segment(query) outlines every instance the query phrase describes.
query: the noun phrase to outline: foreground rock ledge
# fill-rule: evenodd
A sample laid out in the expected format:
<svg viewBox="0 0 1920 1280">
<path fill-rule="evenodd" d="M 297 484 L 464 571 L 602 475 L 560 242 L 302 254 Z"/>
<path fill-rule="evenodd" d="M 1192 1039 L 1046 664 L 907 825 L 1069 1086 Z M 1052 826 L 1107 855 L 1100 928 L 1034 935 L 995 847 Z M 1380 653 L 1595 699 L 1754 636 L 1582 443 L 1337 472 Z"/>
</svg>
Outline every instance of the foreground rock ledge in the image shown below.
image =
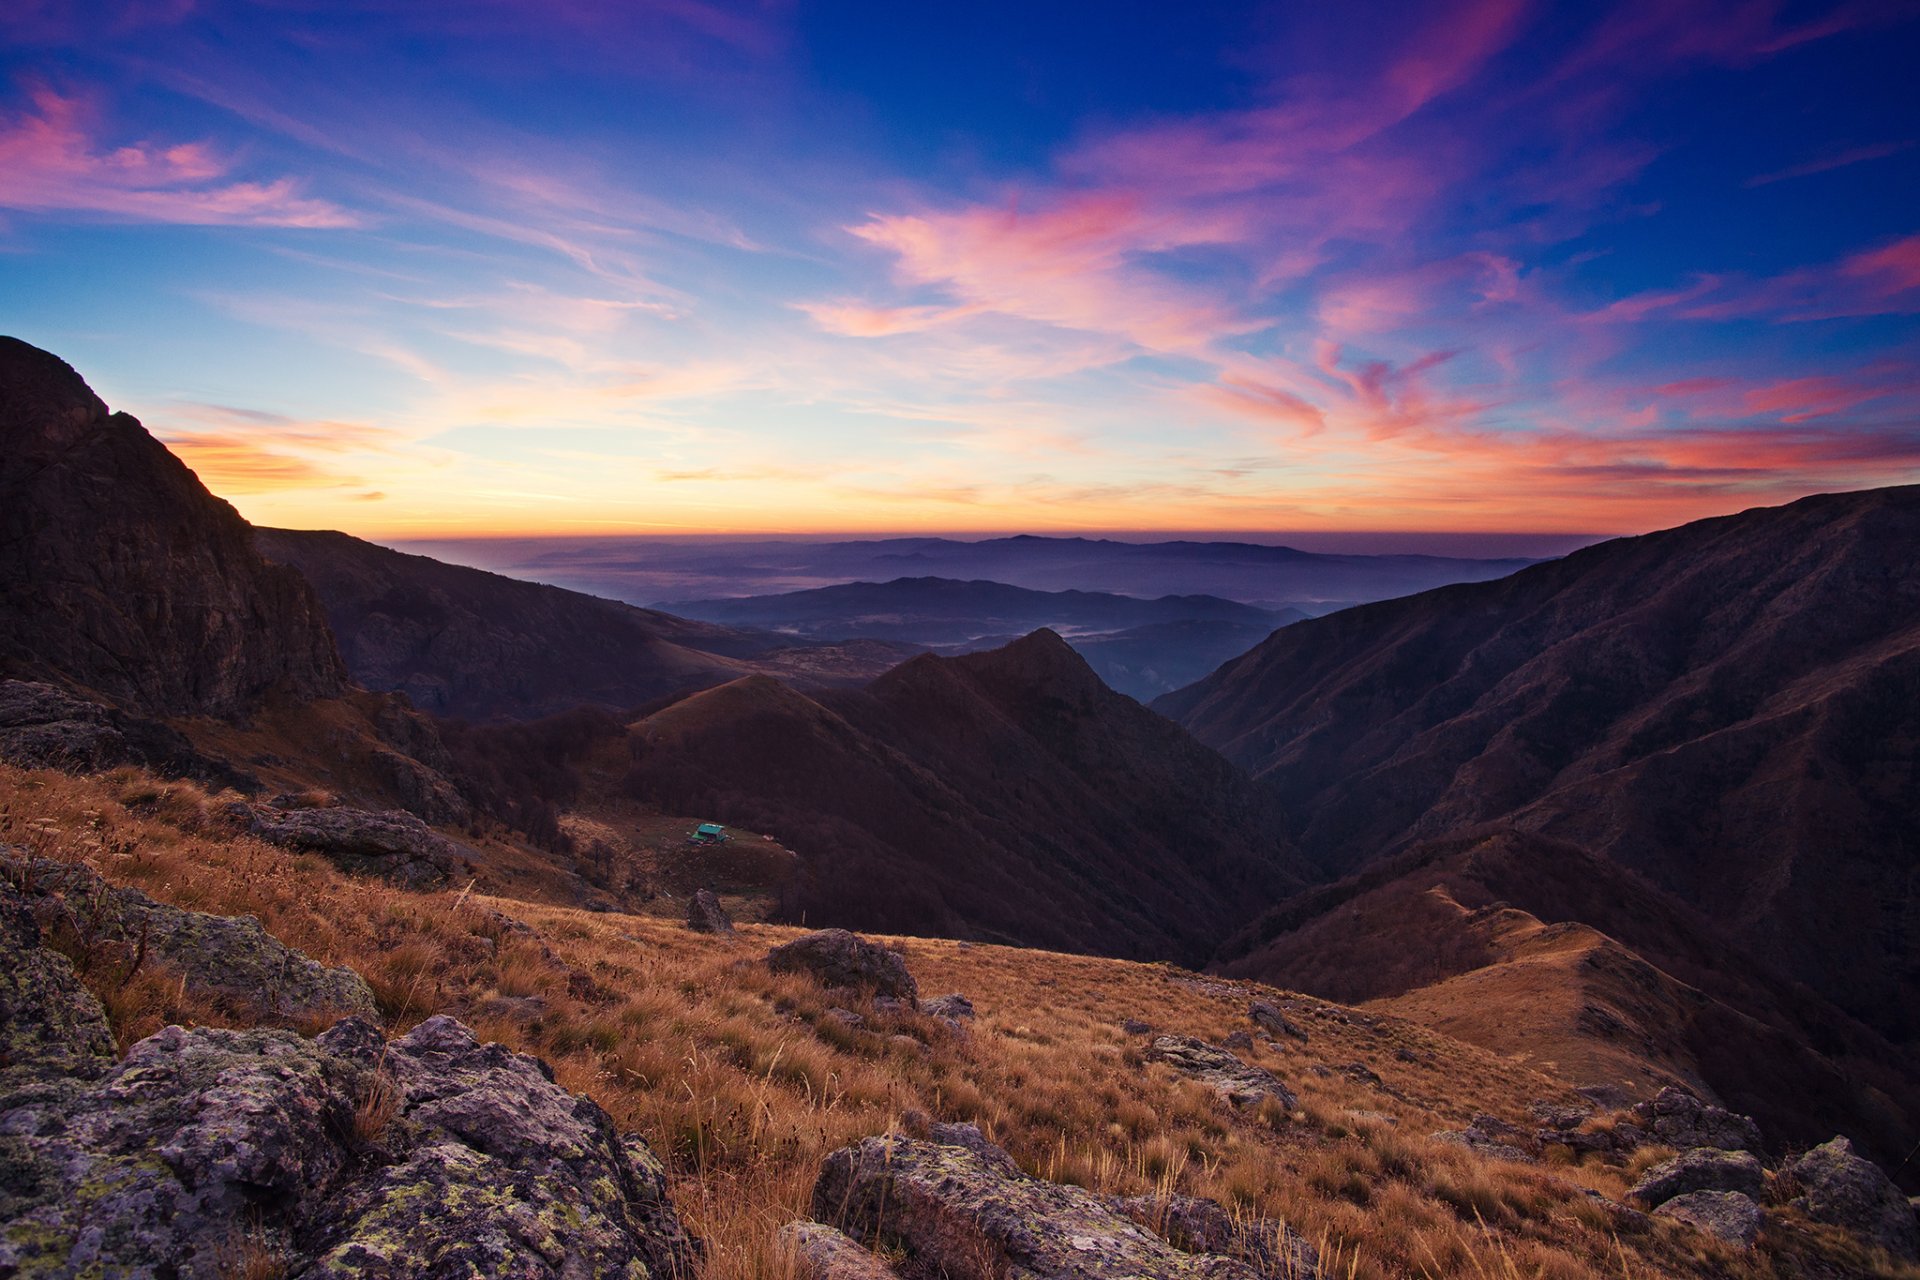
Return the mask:
<svg viewBox="0 0 1920 1280">
<path fill-rule="evenodd" d="M 640 1140 L 621 1136 L 597 1104 L 559 1088 L 542 1062 L 475 1039 L 458 1021 L 436 1016 L 390 1044 L 364 1020 L 348 1019 L 313 1041 L 289 1032 L 165 1029 L 141 1042 L 93 1082 L 41 1072 L 0 1098 L 0 1275 L 41 1278 L 172 1276 L 184 1280 L 224 1280 L 258 1263 L 278 1274 L 346 1280 L 485 1276 L 660 1278 L 692 1274 L 699 1252 L 666 1197 L 664 1170 Z M 78 1002 L 67 1021 L 95 1062 L 105 1023 L 86 1025 L 99 1008 Z"/>
</svg>

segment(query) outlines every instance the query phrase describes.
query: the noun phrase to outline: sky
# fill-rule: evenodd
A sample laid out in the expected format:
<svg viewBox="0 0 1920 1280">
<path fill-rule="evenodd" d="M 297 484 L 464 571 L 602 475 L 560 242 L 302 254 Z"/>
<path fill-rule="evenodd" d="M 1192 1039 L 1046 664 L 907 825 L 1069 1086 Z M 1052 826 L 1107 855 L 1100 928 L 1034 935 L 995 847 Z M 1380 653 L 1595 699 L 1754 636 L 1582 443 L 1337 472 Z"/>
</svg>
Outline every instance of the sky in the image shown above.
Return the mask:
<svg viewBox="0 0 1920 1280">
<path fill-rule="evenodd" d="M 1634 532 L 1822 491 L 1920 481 L 1920 7 L 1904 0 L 1372 3 L 727 4 L 696 0 L 10 0 L 0 8 L 0 329 L 63 355 L 112 406 L 132 412 L 253 521 L 377 537 L 1063 530 Z"/>
</svg>

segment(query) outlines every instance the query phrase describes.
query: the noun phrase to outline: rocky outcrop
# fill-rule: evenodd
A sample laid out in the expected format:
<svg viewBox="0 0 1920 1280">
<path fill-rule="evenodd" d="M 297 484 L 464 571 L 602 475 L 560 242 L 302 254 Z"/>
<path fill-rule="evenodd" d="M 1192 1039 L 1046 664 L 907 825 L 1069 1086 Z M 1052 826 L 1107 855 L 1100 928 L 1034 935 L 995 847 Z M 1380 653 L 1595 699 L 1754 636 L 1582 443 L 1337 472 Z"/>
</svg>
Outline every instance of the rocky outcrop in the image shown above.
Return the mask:
<svg viewBox="0 0 1920 1280">
<path fill-rule="evenodd" d="M 1763 1224 L 1764 1212 L 1751 1197 L 1740 1192 L 1703 1190 L 1686 1193 L 1666 1201 L 1655 1210 L 1656 1216 L 1671 1218 L 1683 1222 L 1724 1242 L 1743 1248 L 1753 1248 Z"/>
<path fill-rule="evenodd" d="M 722 936 L 733 936 L 734 930 L 733 923 L 717 896 L 711 890 L 702 888 L 696 891 L 689 900 L 687 923 L 692 931 Z"/>
<path fill-rule="evenodd" d="M 861 990 L 875 996 L 896 998 L 917 1006 L 918 988 L 901 955 L 843 929 L 815 931 L 769 951 L 765 963 L 776 972 L 802 972 L 810 974 L 825 987 Z"/>
<path fill-rule="evenodd" d="M 1783 1169 L 1800 1192 L 1791 1203 L 1814 1220 L 1841 1227 L 1901 1259 L 1920 1260 L 1920 1223 L 1910 1202 L 1878 1166 L 1856 1154 L 1849 1139 L 1837 1137 L 1799 1156 Z"/>
<path fill-rule="evenodd" d="M 1291 1110 L 1298 1104 L 1295 1095 L 1276 1077 L 1265 1069 L 1247 1063 L 1228 1050 L 1191 1037 L 1167 1035 L 1156 1038 L 1145 1053 L 1148 1060 L 1166 1063 L 1176 1071 L 1202 1081 L 1235 1107 L 1249 1107 L 1271 1099 L 1284 1109 Z"/>
<path fill-rule="evenodd" d="M 1659 1143 L 1681 1149 L 1714 1148 L 1762 1153 L 1764 1149 L 1759 1128 L 1753 1119 L 1704 1102 L 1687 1092 L 1674 1086 L 1666 1086 L 1652 1100 L 1635 1105 L 1634 1114 L 1640 1127 L 1648 1131 Z"/>
<path fill-rule="evenodd" d="M 903 1137 L 875 1137 L 827 1156 L 812 1196 L 813 1214 L 869 1247 L 899 1253 L 899 1273 L 910 1277 L 1004 1275 L 1043 1280 L 1252 1280 L 1261 1273 L 1246 1262 L 1215 1254 L 1189 1252 L 1128 1217 L 1112 1201 L 1087 1190 L 1037 1179 L 969 1148 Z"/>
<path fill-rule="evenodd" d="M 1296 1039 L 1303 1044 L 1308 1043 L 1308 1033 L 1290 1021 L 1279 1007 L 1271 1002 L 1256 999 L 1250 1004 L 1249 1017 L 1252 1022 L 1275 1036 L 1284 1036 Z"/>
<path fill-rule="evenodd" d="M 365 981 L 350 969 L 326 967 L 275 939 L 251 916 L 228 917 L 180 909 L 157 901 L 135 888 L 110 886 L 86 865 L 34 860 L 0 847 L 0 874 L 43 923 L 61 925 L 80 945 L 92 950 L 111 950 L 128 974 L 147 956 L 161 958 L 178 971 L 189 992 L 216 997 L 229 1008 L 244 1009 L 258 1019 L 295 1021 L 325 1016 L 378 1016 L 374 998 Z"/>
<path fill-rule="evenodd" d="M 162 723 L 136 717 L 41 681 L 0 680 L 0 761 L 24 768 L 49 768 L 71 773 L 92 773 L 127 764 L 139 764 L 165 776 L 193 778 L 241 790 L 256 790 L 258 781 L 224 763 L 198 754 L 184 736 Z"/>
<path fill-rule="evenodd" d="M 437 833 L 412 814 L 397 810 L 380 812 L 344 807 L 281 811 L 266 807 L 245 808 L 240 815 L 255 836 L 289 849 L 318 853 L 348 872 L 379 876 L 407 888 L 433 888 L 471 870 L 472 851 Z"/>
<path fill-rule="evenodd" d="M 1677 1197 L 1700 1191 L 1737 1192 L 1750 1197 L 1759 1197 L 1764 1189 L 1764 1171 L 1758 1159 L 1748 1152 L 1708 1148 L 1695 1148 L 1652 1168 L 1633 1187 L 1629 1194 L 1647 1206 L 1660 1206 Z"/>
<path fill-rule="evenodd" d="M 802 1221 L 788 1224 L 779 1230 L 776 1240 L 793 1252 L 804 1275 L 814 1280 L 898 1280 L 897 1274 L 879 1257 L 837 1229 L 819 1222 Z"/>
<path fill-rule="evenodd" d="M 1249 1266 L 1262 1280 L 1301 1280 L 1319 1275 L 1319 1251 L 1283 1222 L 1233 1213 L 1212 1199 L 1176 1195 L 1167 1197 L 1147 1196 L 1122 1199 L 1115 1204 L 1126 1215 L 1186 1252 L 1231 1258 Z"/>
<path fill-rule="evenodd" d="M 40 927 L 28 899 L 0 879 L 0 1094 L 7 1094 L 34 1082 L 86 1080 L 102 1074 L 113 1062 L 114 1040 L 100 1004 L 81 984 L 67 958 L 43 946 Z"/>
<path fill-rule="evenodd" d="M 1535 1157 L 1522 1144 L 1526 1136 L 1515 1126 L 1492 1115 L 1477 1115 L 1465 1129 L 1436 1132 L 1430 1135 L 1432 1140 L 1465 1148 L 1485 1157 L 1530 1163 Z"/>
<path fill-rule="evenodd" d="M 96 692 L 131 711 L 152 716 L 242 713 L 274 690 L 298 697 L 334 696 L 345 690 L 346 674 L 314 593 L 297 571 L 265 561 L 255 549 L 252 528 L 226 503 L 212 496 L 185 465 L 127 414 L 111 414 L 74 371 L 56 357 L 11 338 L 0 338 L 0 674 L 65 683 Z"/>
<path fill-rule="evenodd" d="M 161 1275 L 207 1280 L 233 1275 L 237 1258 L 266 1258 L 277 1273 L 335 1280 L 467 1275 L 664 1277 L 689 1274 L 698 1254 L 666 1199 L 663 1170 L 644 1147 L 619 1135 L 597 1105 L 555 1086 L 544 1064 L 496 1045 L 479 1045 L 464 1026 L 440 1016 L 389 1044 L 365 1021 L 344 1021 L 315 1041 L 287 1032 L 167 1028 L 134 1046 L 125 1059 L 88 1087 L 0 1098 L 10 1202 L 0 1237 L 0 1273 L 50 1277 Z"/>
</svg>

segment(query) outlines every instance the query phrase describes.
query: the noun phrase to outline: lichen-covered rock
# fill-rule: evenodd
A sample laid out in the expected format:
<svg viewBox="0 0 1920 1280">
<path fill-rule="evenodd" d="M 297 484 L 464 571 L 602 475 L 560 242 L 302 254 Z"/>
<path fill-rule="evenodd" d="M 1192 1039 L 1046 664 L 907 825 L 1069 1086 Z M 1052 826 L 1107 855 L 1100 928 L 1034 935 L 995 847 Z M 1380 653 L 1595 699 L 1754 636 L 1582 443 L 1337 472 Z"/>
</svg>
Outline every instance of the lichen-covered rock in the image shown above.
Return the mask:
<svg viewBox="0 0 1920 1280">
<path fill-rule="evenodd" d="M 1155 1038 L 1146 1053 L 1148 1060 L 1163 1062 L 1179 1072 L 1204 1082 L 1235 1107 L 1254 1106 L 1270 1098 L 1289 1111 L 1298 1104 L 1295 1095 L 1276 1077 L 1265 1069 L 1247 1063 L 1228 1050 L 1191 1037 L 1166 1035 Z"/>
<path fill-rule="evenodd" d="M 431 888 L 446 884 L 452 877 L 470 870 L 473 852 L 432 830 L 418 817 L 400 810 L 377 812 L 347 807 L 284 811 L 255 807 L 248 812 L 251 832 L 268 842 L 287 848 L 318 853 L 347 871 L 379 876 L 407 888 Z"/>
<path fill-rule="evenodd" d="M 1739 1192 L 1750 1197 L 1758 1197 L 1764 1189 L 1764 1171 L 1758 1160 L 1749 1152 L 1712 1148 L 1697 1148 L 1685 1152 L 1649 1170 L 1631 1189 L 1630 1195 L 1648 1206 L 1659 1206 L 1676 1197 L 1699 1191 Z"/>
<path fill-rule="evenodd" d="M 1801 1193 L 1791 1203 L 1816 1221 L 1841 1227 L 1897 1257 L 1920 1261 L 1920 1226 L 1911 1203 L 1877 1165 L 1855 1154 L 1848 1138 L 1837 1137 L 1800 1155 L 1784 1169 Z"/>
<path fill-rule="evenodd" d="M 1724 1242 L 1744 1248 L 1753 1248 L 1763 1223 L 1763 1211 L 1751 1197 L 1740 1192 L 1703 1190 L 1686 1193 L 1668 1200 L 1655 1210 L 1655 1215 L 1681 1221 Z"/>
<path fill-rule="evenodd" d="M 96 999 L 82 987 L 67 958 L 42 946 L 40 929 L 29 902 L 6 878 L 0 878 L 0 1093 L 6 1093 L 35 1080 L 86 1079 L 101 1075 L 112 1063 L 115 1044 L 104 1013 Z"/>
<path fill-rule="evenodd" d="M 1107 1199 L 1085 1189 L 1052 1183 L 1011 1170 L 967 1148 L 902 1137 L 874 1137 L 827 1155 L 813 1193 L 812 1213 L 870 1247 L 902 1252 L 901 1272 L 916 1276 L 1004 1275 L 1040 1280 L 1256 1280 L 1254 1269 L 1231 1258 L 1183 1252 L 1120 1213 Z"/>
<path fill-rule="evenodd" d="M 110 944 L 131 964 L 144 953 L 163 958 L 177 969 L 191 992 L 219 997 L 228 1005 L 245 1007 L 259 1017 L 304 1020 L 327 1015 L 378 1017 L 374 996 L 363 979 L 349 968 L 325 966 L 279 942 L 251 916 L 227 917 L 185 910 L 155 901 L 135 888 L 109 886 L 87 865 L 36 860 L 0 848 L 0 871 L 31 890 L 33 908 L 44 922 L 58 921 L 89 945 Z"/>
<path fill-rule="evenodd" d="M 769 951 L 765 962 L 776 972 L 810 972 L 823 986 L 859 989 L 878 996 L 897 998 L 917 1006 L 918 987 L 900 954 L 842 929 L 827 929 L 810 933 Z"/>
<path fill-rule="evenodd" d="M 793 1252 L 804 1274 L 815 1280 L 898 1280 L 897 1274 L 878 1256 L 837 1229 L 819 1222 L 801 1221 L 784 1225 L 777 1233 L 777 1240 Z"/>
<path fill-rule="evenodd" d="M 1711 1148 L 1749 1151 L 1759 1155 L 1764 1149 L 1760 1131 L 1753 1119 L 1704 1102 L 1678 1087 L 1666 1086 L 1652 1100 L 1637 1104 L 1634 1109 L 1636 1120 L 1660 1143 L 1680 1149 Z"/>
<path fill-rule="evenodd" d="M 1186 1252 L 1230 1257 L 1251 1267 L 1262 1280 L 1312 1280 L 1320 1275 L 1318 1250 L 1283 1222 L 1233 1213 L 1212 1199 L 1176 1195 L 1131 1197 L 1115 1202 L 1122 1213 Z"/>
<path fill-rule="evenodd" d="M 1252 1022 L 1274 1035 L 1293 1038 L 1304 1044 L 1309 1042 L 1308 1033 L 1290 1021 L 1276 1004 L 1262 1000 L 1255 1000 L 1250 1004 L 1249 1017 Z"/>
<path fill-rule="evenodd" d="M 560 1280 L 577 1276 L 666 1277 L 690 1274 L 699 1253 L 666 1199 L 664 1170 L 638 1140 L 621 1137 L 597 1105 L 557 1087 L 541 1062 L 476 1040 L 452 1019 L 434 1018 L 389 1045 L 369 1023 L 349 1019 L 314 1041 L 290 1032 L 167 1028 L 142 1042 L 95 1084 L 52 1094 L 25 1091 L 0 1100 L 0 1165 L 6 1169 L 6 1221 L 0 1228 L 0 1274 L 53 1278 L 169 1276 L 197 1280 L 225 1278 L 242 1246 L 276 1256 L 285 1274 L 358 1280 L 488 1275 Z"/>
<path fill-rule="evenodd" d="M 710 890 L 702 888 L 696 891 L 689 900 L 687 923 L 692 931 L 722 936 L 733 936 L 734 926 L 717 895 Z"/>
<path fill-rule="evenodd" d="M 951 1029 L 962 1030 L 964 1023 L 973 1021 L 976 1016 L 975 1006 L 971 1000 L 963 994 L 954 993 L 941 996 L 922 1002 L 920 1011 L 948 1024 Z"/>
</svg>

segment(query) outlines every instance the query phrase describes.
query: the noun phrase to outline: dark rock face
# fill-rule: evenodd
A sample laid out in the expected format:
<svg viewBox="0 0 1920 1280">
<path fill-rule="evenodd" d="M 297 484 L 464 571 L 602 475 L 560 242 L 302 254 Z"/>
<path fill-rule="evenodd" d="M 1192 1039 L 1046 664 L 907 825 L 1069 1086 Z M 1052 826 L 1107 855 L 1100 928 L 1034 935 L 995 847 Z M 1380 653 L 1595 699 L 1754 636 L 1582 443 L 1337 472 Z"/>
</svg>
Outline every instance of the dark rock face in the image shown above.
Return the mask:
<svg viewBox="0 0 1920 1280">
<path fill-rule="evenodd" d="M 297 571 L 266 562 L 255 549 L 251 527 L 128 414 L 111 414 L 74 371 L 56 357 L 11 338 L 0 338 L 0 674 L 78 684 L 144 715 L 238 714 L 275 689 L 300 697 L 332 697 L 344 689 L 346 676 L 315 595 Z"/>
<path fill-rule="evenodd" d="M 161 1275 L 207 1280 L 231 1274 L 233 1258 L 248 1249 L 276 1258 L 285 1274 L 358 1280 L 481 1275 L 663 1277 L 690 1274 L 699 1252 L 665 1198 L 663 1171 L 642 1146 L 621 1139 L 598 1106 L 558 1088 L 537 1060 L 479 1043 L 458 1022 L 436 1017 L 390 1045 L 366 1022 L 345 1021 L 314 1042 L 284 1031 L 162 1030 L 89 1087 L 0 1098 L 0 1131 L 10 1172 L 8 1221 L 0 1233 L 0 1271 L 38 1276 Z"/>
<path fill-rule="evenodd" d="M 26 890 L 21 898 L 44 921 L 58 921 L 89 945 L 111 945 L 123 952 L 147 951 L 177 967 L 190 990 L 212 994 L 266 1018 L 303 1019 L 321 1015 L 377 1017 L 375 999 L 364 981 L 350 969 L 326 967 L 279 942 L 251 916 L 227 917 L 179 909 L 156 901 L 134 888 L 109 886 L 86 866 L 25 858 L 0 847 L 0 875 Z"/>
<path fill-rule="evenodd" d="M 865 990 L 877 996 L 891 997 L 917 1005 L 918 989 L 900 954 L 840 928 L 814 932 L 769 951 L 766 962 L 776 972 L 809 972 L 824 986 Z"/>
<path fill-rule="evenodd" d="M 1854 1153 L 1850 1140 L 1838 1137 L 1803 1154 L 1784 1169 L 1802 1191 L 1792 1204 L 1815 1220 L 1845 1228 L 1901 1259 L 1920 1260 L 1920 1225 L 1913 1206 L 1879 1167 Z"/>
<path fill-rule="evenodd" d="M 1708 1147 L 1759 1153 L 1764 1150 L 1760 1129 L 1753 1119 L 1703 1102 L 1683 1090 L 1668 1085 L 1651 1100 L 1635 1106 L 1635 1116 L 1657 1141 L 1678 1148 Z"/>
<path fill-rule="evenodd" d="M 1279 1079 L 1264 1069 L 1247 1063 L 1228 1050 L 1191 1037 L 1166 1035 L 1155 1038 L 1146 1053 L 1147 1059 L 1166 1063 L 1177 1071 L 1206 1083 L 1225 1100 L 1236 1107 L 1249 1107 L 1271 1098 L 1288 1111 L 1298 1105 L 1295 1096 Z"/>
<path fill-rule="evenodd" d="M 407 888 L 430 888 L 442 885 L 471 865 L 470 850 L 436 833 L 416 816 L 400 811 L 375 812 L 345 807 L 284 811 L 253 807 L 246 813 L 252 832 L 266 841 L 288 848 L 319 853 L 349 872 L 379 876 Z"/>
<path fill-rule="evenodd" d="M 688 927 L 696 932 L 732 937 L 734 933 L 733 923 L 716 895 L 709 889 L 699 889 L 690 897 L 687 920 Z"/>
<path fill-rule="evenodd" d="M 1663 1203 L 1655 1211 L 1656 1215 L 1681 1221 L 1724 1242 L 1744 1248 L 1753 1248 L 1764 1220 L 1763 1210 L 1751 1197 L 1740 1192 L 1703 1190 L 1686 1193 Z"/>
<path fill-rule="evenodd" d="M 1750 1197 L 1759 1197 L 1764 1189 L 1764 1171 L 1758 1159 L 1748 1152 L 1696 1147 L 1649 1170 L 1630 1191 L 1630 1195 L 1648 1206 L 1659 1206 L 1677 1197 L 1700 1191 L 1737 1192 Z"/>
<path fill-rule="evenodd" d="M 1008 1274 L 1038 1280 L 1253 1280 L 1258 1271 L 1230 1257 L 1185 1251 L 1124 1215 L 1110 1200 L 1086 1190 L 1035 1179 L 970 1149 L 901 1137 L 875 1137 L 827 1156 L 813 1194 L 813 1214 L 870 1247 L 898 1250 L 905 1255 L 899 1271 L 909 1277 Z"/>
</svg>

